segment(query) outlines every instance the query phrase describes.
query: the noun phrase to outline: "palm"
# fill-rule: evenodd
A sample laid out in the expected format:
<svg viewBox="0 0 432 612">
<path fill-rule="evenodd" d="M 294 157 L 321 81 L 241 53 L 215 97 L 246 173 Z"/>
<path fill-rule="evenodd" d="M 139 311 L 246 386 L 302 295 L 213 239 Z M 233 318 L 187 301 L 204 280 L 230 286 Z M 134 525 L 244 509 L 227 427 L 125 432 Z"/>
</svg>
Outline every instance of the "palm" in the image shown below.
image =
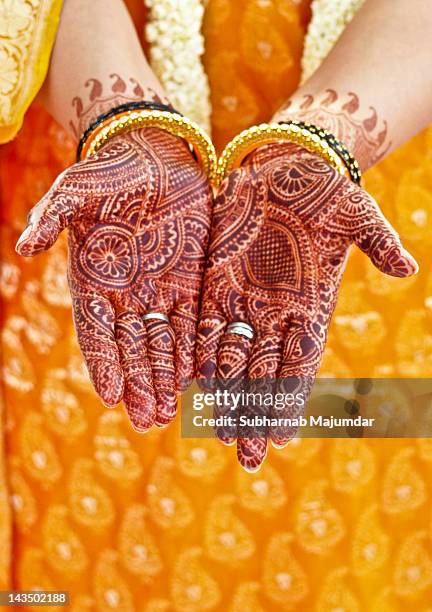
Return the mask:
<svg viewBox="0 0 432 612">
<path fill-rule="evenodd" d="M 222 187 L 216 201 L 208 265 L 205 276 L 203 304 L 199 329 L 198 356 L 200 375 L 205 378 L 236 379 L 244 377 L 265 380 L 303 378 L 299 383 L 309 387 L 318 370 L 326 339 L 329 323 L 335 304 L 349 245 L 354 241 L 383 272 L 397 276 L 405 276 L 415 272 L 415 265 L 403 250 L 395 233 L 382 216 L 371 197 L 336 172 L 319 157 L 291 144 L 276 144 L 263 147 L 250 156 L 246 165 L 232 173 Z M 266 451 L 266 439 L 245 438 L 238 441 L 239 460 L 248 467 L 253 468 L 262 461 Z M 223 333 L 227 324 L 233 321 L 246 321 L 252 325 L 256 333 L 254 344 L 241 336 Z M 275 429 L 268 432 L 275 446 L 284 445 L 295 432 Z"/>
<path fill-rule="evenodd" d="M 69 225 L 69 280 L 73 302 L 74 320 L 80 344 L 96 389 L 106 404 L 114 405 L 124 398 L 133 426 L 143 432 L 153 424 L 166 425 L 176 412 L 176 394 L 193 376 L 193 357 L 198 303 L 210 222 L 211 193 L 207 180 L 183 143 L 176 138 L 157 129 L 147 129 L 114 139 L 95 156 L 72 167 L 58 179 L 50 191 L 30 214 L 34 228 L 29 239 L 19 245 L 20 253 L 32 255 L 52 245 L 63 226 Z M 164 313 L 170 318 L 170 325 L 161 320 L 142 321 L 143 315 L 150 312 Z"/>
</svg>

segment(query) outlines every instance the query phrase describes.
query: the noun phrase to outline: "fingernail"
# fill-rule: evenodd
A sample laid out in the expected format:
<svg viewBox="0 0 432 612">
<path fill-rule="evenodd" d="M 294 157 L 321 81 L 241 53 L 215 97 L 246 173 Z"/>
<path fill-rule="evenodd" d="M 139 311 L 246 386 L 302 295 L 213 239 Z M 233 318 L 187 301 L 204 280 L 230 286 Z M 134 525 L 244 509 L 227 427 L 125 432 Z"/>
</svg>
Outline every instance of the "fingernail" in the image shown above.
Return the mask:
<svg viewBox="0 0 432 612">
<path fill-rule="evenodd" d="M 257 472 L 261 469 L 262 465 L 262 463 L 261 462 L 258 466 L 252 467 L 245 464 L 240 461 L 240 465 L 242 466 L 245 471 L 252 474 Z"/>
<path fill-rule="evenodd" d="M 419 271 L 419 266 L 417 262 L 411 254 L 407 250 L 400 246 L 394 247 L 387 257 L 382 268 L 381 268 L 383 272 L 395 277 L 404 278 L 415 275 Z"/>
<path fill-rule="evenodd" d="M 22 243 L 28 239 L 32 231 L 32 224 L 30 224 L 26 226 L 26 227 L 19 238 L 15 246 L 15 250 L 19 253 L 19 247 Z"/>
<path fill-rule="evenodd" d="M 412 274 L 416 274 L 419 270 L 419 265 L 415 258 L 405 249 L 403 249 L 403 255 L 405 256 L 408 263 L 412 268 Z"/>
<path fill-rule="evenodd" d="M 166 429 L 170 423 L 171 422 L 166 423 L 158 422 L 160 421 L 155 421 L 155 424 L 157 428 L 163 430 L 161 429 Z"/>
<path fill-rule="evenodd" d="M 111 410 L 114 409 L 118 408 L 120 404 L 120 402 L 112 404 L 113 403 L 108 403 L 108 402 L 102 399 L 101 400 L 103 404 L 106 408 Z"/>
</svg>

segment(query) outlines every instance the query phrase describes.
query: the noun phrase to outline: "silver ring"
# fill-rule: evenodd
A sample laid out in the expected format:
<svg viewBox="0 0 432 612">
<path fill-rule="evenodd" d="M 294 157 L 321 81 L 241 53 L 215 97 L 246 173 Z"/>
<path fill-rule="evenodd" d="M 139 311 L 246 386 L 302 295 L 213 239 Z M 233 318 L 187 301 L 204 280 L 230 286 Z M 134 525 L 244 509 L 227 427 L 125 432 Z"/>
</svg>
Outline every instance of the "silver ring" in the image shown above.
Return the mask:
<svg viewBox="0 0 432 612">
<path fill-rule="evenodd" d="M 163 313 L 157 312 L 150 312 L 142 316 L 143 321 L 148 320 L 159 320 L 163 321 L 167 323 L 170 323 L 168 316 Z"/>
<path fill-rule="evenodd" d="M 226 333 L 229 333 L 243 336 L 251 340 L 253 339 L 255 334 L 254 330 L 249 324 L 242 322 L 234 322 L 227 325 Z"/>
</svg>

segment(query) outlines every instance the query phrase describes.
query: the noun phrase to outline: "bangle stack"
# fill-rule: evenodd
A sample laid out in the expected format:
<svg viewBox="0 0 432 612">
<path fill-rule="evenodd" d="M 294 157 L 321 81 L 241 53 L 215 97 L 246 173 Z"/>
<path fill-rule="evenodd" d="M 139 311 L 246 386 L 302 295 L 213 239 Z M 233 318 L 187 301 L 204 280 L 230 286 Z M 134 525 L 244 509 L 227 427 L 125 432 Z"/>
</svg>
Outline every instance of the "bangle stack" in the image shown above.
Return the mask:
<svg viewBox="0 0 432 612">
<path fill-rule="evenodd" d="M 209 178 L 210 182 L 215 183 L 217 175 L 217 156 L 212 142 L 208 135 L 194 122 L 181 115 L 169 107 L 155 109 L 156 103 L 132 103 L 146 106 L 125 109 L 123 105 L 112 110 L 106 115 L 99 117 L 86 131 L 79 144 L 77 156 L 79 161 L 94 154 L 113 137 L 122 134 L 138 129 L 156 127 L 186 140 L 191 147 L 199 163 Z M 153 109 L 149 109 L 149 105 L 153 105 Z"/>
<path fill-rule="evenodd" d="M 172 107 L 156 102 L 138 101 L 118 106 L 97 118 L 83 134 L 77 149 L 77 157 L 79 161 L 94 154 L 113 137 L 137 129 L 156 127 L 186 140 L 212 184 L 218 186 L 232 169 L 241 165 L 247 155 L 259 146 L 282 141 L 294 143 L 303 147 L 309 151 L 319 155 L 341 174 L 349 178 L 360 185 L 361 173 L 358 163 L 344 144 L 328 131 L 312 124 L 299 121 L 293 121 L 258 125 L 245 130 L 239 134 L 227 145 L 218 161 L 215 149 L 209 136 L 194 122 L 184 117 Z"/>
<path fill-rule="evenodd" d="M 98 116 L 88 127 L 83 133 L 78 145 L 76 157 L 79 162 L 83 157 L 82 153 L 87 141 L 92 133 L 105 121 L 127 111 L 140 110 L 155 110 L 171 112 L 180 115 L 180 113 L 171 106 L 160 102 L 140 100 L 141 101 L 130 102 L 124 103 L 114 107 L 105 113 Z"/>
<path fill-rule="evenodd" d="M 317 126 L 313 124 L 294 120 L 293 121 L 283 122 L 278 122 L 283 125 L 297 125 L 302 129 L 308 131 L 311 135 L 316 135 L 320 138 L 326 141 L 331 148 L 343 161 L 349 173 L 351 180 L 360 186 L 361 180 L 361 171 L 357 160 L 353 157 L 344 143 L 336 138 L 332 133 L 323 128 Z"/>
<path fill-rule="evenodd" d="M 360 184 L 361 172 L 357 161 L 353 158 L 344 144 L 336 139 L 331 133 L 317 126 L 298 121 L 280 123 L 262 124 L 245 130 L 239 134 L 227 145 L 219 159 L 217 177 L 219 184 L 232 169 L 241 165 L 247 155 L 259 146 L 282 141 L 298 144 L 311 152 L 319 155 L 324 159 L 336 170 L 342 175 L 352 179 L 355 183 Z"/>
</svg>

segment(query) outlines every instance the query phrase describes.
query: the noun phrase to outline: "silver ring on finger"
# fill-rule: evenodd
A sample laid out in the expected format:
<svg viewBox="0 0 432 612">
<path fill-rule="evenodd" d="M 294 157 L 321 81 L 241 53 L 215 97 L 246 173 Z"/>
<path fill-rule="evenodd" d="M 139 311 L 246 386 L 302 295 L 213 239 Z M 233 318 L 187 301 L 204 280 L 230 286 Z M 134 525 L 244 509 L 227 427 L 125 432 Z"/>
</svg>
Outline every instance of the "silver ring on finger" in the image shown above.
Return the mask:
<svg viewBox="0 0 432 612">
<path fill-rule="evenodd" d="M 150 320 L 160 320 L 165 322 L 169 324 L 171 322 L 170 321 L 167 315 L 163 313 L 157 312 L 149 312 L 142 316 L 143 321 Z"/>
<path fill-rule="evenodd" d="M 243 336 L 251 340 L 254 338 L 255 333 L 253 327 L 247 323 L 243 322 L 234 322 L 227 325 L 226 333 L 229 333 Z"/>
</svg>

